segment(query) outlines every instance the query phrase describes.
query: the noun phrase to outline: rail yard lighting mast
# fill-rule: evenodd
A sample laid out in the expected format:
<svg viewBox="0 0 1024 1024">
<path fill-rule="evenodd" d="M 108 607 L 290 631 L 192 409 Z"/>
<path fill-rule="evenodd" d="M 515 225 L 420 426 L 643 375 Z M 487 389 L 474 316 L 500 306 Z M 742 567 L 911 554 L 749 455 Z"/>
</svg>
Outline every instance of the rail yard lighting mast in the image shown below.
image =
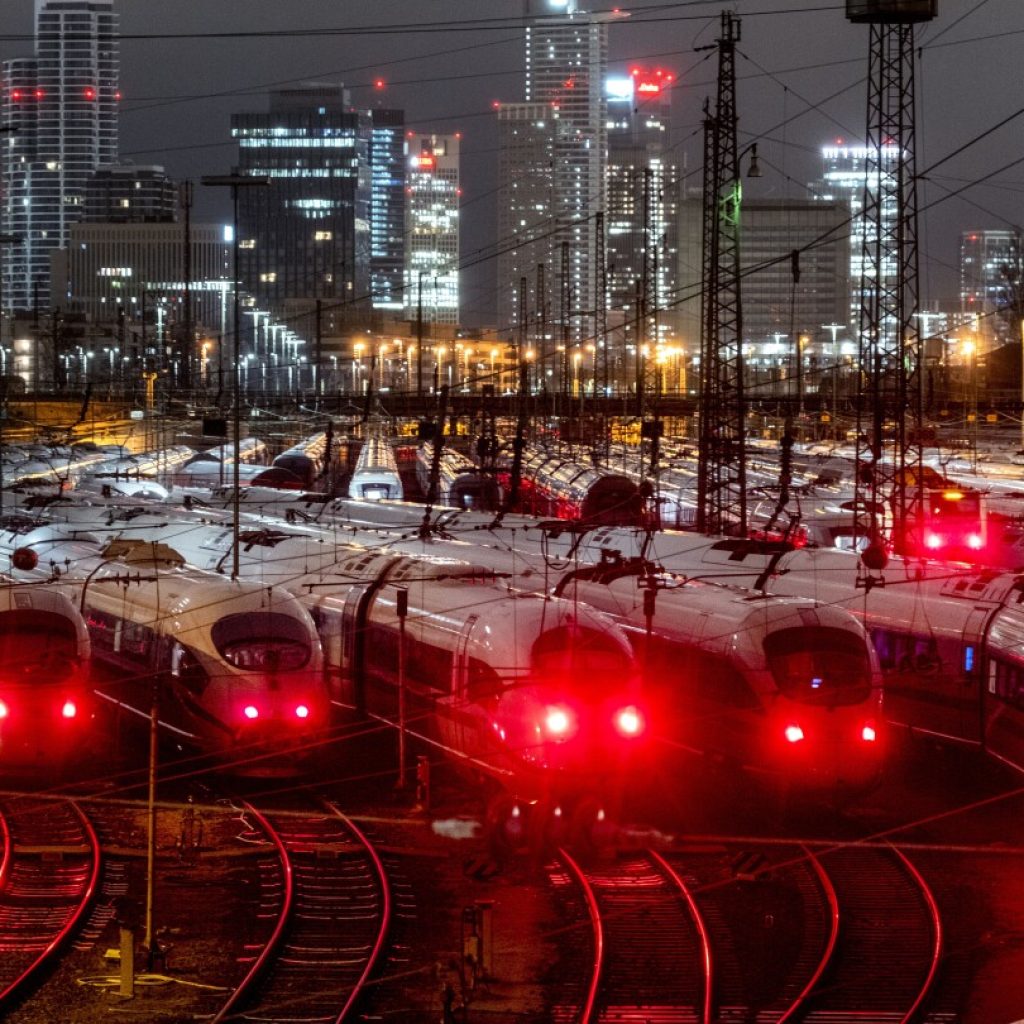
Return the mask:
<svg viewBox="0 0 1024 1024">
<path fill-rule="evenodd" d="M 232 580 L 239 577 L 239 543 L 240 439 L 241 365 L 239 228 L 238 206 L 239 188 L 270 186 L 270 177 L 264 177 L 233 174 L 220 176 L 205 176 L 200 179 L 204 186 L 227 187 L 231 189 L 233 212 L 233 312 L 234 396 L 233 426 L 234 448 L 233 479 L 234 494 L 233 501 L 233 543 Z"/>
</svg>

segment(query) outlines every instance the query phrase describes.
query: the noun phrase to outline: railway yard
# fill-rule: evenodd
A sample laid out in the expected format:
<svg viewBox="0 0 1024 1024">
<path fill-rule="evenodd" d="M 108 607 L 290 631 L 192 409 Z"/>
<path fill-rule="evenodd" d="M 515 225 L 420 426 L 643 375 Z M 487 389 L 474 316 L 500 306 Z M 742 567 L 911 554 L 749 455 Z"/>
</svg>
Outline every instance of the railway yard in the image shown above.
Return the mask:
<svg viewBox="0 0 1024 1024">
<path fill-rule="evenodd" d="M 122 996 L 116 959 L 121 925 L 140 928 L 146 881 L 146 802 L 125 797 L 3 794 L 6 884 L 0 913 L 8 1019 L 15 1021 L 138 1019 L 165 1022 L 192 1020 L 441 1020 L 448 989 L 454 1020 L 534 1021 L 638 1019 L 664 1021 L 1009 1021 L 1019 1001 L 1024 939 L 1020 931 L 1021 793 L 1013 780 L 995 769 L 981 773 L 951 753 L 915 748 L 899 755 L 890 783 L 842 814 L 795 808 L 783 823 L 738 794 L 722 799 L 718 781 L 692 772 L 656 780 L 627 798 L 640 825 L 620 822 L 597 852 L 553 847 L 495 857 L 491 843 L 453 836 L 471 831 L 461 787 L 440 781 L 429 812 L 394 798 L 388 784 L 321 784 L 304 792 L 213 796 L 208 783 L 176 782 L 179 799 L 159 803 L 154 908 L 157 963 L 141 963 L 133 998 Z M 50 945 L 74 922 L 62 944 Z"/>
</svg>

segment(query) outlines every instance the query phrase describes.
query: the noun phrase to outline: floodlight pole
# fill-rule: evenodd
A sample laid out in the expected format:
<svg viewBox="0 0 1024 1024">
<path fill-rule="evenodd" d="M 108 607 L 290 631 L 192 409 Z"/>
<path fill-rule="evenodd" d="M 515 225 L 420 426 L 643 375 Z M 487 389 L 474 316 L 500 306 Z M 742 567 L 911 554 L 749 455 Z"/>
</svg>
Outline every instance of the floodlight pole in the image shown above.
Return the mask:
<svg viewBox="0 0 1024 1024">
<path fill-rule="evenodd" d="M 270 184 L 270 177 L 233 174 L 216 176 L 202 176 L 201 183 L 206 186 L 230 187 L 233 207 L 233 308 L 234 400 L 233 423 L 234 449 L 233 482 L 233 538 L 232 581 L 239 577 L 239 524 L 240 508 L 239 504 L 240 478 L 239 466 L 240 460 L 240 384 L 241 362 L 240 321 L 240 272 L 238 226 L 238 191 L 240 187 L 266 186 Z"/>
</svg>

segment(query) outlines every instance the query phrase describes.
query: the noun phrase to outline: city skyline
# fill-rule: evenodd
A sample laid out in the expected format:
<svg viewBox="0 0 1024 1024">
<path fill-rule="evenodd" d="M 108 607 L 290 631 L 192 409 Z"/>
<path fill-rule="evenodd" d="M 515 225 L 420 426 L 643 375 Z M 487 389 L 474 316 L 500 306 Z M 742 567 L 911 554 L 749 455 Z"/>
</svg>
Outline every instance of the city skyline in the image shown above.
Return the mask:
<svg viewBox="0 0 1024 1024">
<path fill-rule="evenodd" d="M 522 4 L 515 0 L 490 5 L 485 18 L 469 3 L 455 3 L 426 21 L 419 7 L 399 0 L 354 12 L 344 35 L 329 31 L 337 23 L 325 4 L 298 0 L 286 20 L 268 3 L 220 4 L 212 11 L 188 0 L 180 0 L 172 25 L 151 4 L 116 5 L 121 27 L 121 154 L 139 164 L 162 164 L 175 179 L 227 170 L 234 160 L 229 113 L 261 107 L 271 89 L 316 78 L 344 83 L 358 109 L 380 106 L 405 110 L 408 130 L 431 133 L 462 132 L 462 259 L 475 265 L 463 273 L 462 307 L 470 324 L 494 320 L 495 268 L 482 251 L 496 238 L 496 122 L 492 102 L 524 99 Z M 928 174 L 935 163 L 1013 112 L 1012 90 L 1003 87 L 1013 33 L 1024 32 L 1024 14 L 1005 0 L 944 0 L 936 23 L 921 33 L 919 170 L 924 174 L 921 205 L 925 212 L 922 300 L 954 302 L 959 290 L 958 246 L 963 230 L 1004 229 L 1018 221 L 1013 170 L 950 200 L 943 197 L 1015 158 L 1013 123 Z M 796 4 L 785 12 L 769 13 L 774 5 L 750 1 L 734 4 L 743 22 L 739 67 L 740 141 L 759 140 L 764 176 L 748 187 L 751 198 L 807 198 L 807 184 L 821 176 L 820 148 L 839 139 L 855 143 L 863 138 L 867 35 L 860 27 L 847 24 L 840 5 Z M 674 142 L 686 186 L 699 185 L 701 103 L 713 89 L 714 63 L 693 48 L 714 42 L 720 5 L 644 3 L 609 27 L 609 72 L 622 72 L 634 60 L 668 66 L 676 75 Z M 7 58 L 31 53 L 32 6 L 27 0 L 12 10 L 0 55 Z M 953 86 L 951 71 L 985 46 L 984 70 L 967 86 Z M 226 218 L 226 197 L 198 190 L 196 219 Z M 321 26 L 323 35 L 286 36 L 299 25 L 299 32 Z M 153 61 L 154 46 L 175 57 L 170 61 Z M 195 38 L 166 38 L 173 33 L 197 33 Z M 1000 38 L 971 43 L 966 40 L 998 34 Z M 358 29 L 379 21 L 371 34 Z M 398 35 L 394 28 L 415 21 Z"/>
</svg>

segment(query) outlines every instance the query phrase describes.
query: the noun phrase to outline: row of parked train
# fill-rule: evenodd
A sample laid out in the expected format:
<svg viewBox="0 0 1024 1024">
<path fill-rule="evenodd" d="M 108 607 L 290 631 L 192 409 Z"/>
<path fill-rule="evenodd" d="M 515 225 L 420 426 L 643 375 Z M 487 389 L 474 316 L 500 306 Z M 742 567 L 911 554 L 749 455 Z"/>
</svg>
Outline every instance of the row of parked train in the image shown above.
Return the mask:
<svg viewBox="0 0 1024 1024">
<path fill-rule="evenodd" d="M 855 553 L 580 520 L 574 527 L 543 518 L 407 504 L 373 493 L 356 500 L 251 487 L 238 494 L 240 583 L 226 579 L 234 556 L 233 490 L 212 487 L 189 510 L 176 503 L 72 492 L 42 508 L 6 506 L 0 556 L 13 593 L 56 592 L 83 612 L 93 657 L 121 670 L 125 680 L 97 698 L 139 715 L 147 714 L 154 674 L 169 705 L 165 726 L 181 741 L 242 767 L 296 765 L 328 739 L 340 712 L 364 715 L 417 736 L 504 791 L 528 800 L 603 790 L 627 763 L 668 764 L 684 754 L 726 764 L 796 793 L 856 793 L 869 787 L 884 766 L 887 730 L 894 725 L 976 747 L 1016 767 L 1024 767 L 1024 633 L 1018 577 L 959 565 L 893 559 L 883 572 L 867 573 Z M 176 601 L 204 621 L 187 629 Z M 384 456 L 370 452 L 365 467 L 374 470 Z"/>
</svg>

